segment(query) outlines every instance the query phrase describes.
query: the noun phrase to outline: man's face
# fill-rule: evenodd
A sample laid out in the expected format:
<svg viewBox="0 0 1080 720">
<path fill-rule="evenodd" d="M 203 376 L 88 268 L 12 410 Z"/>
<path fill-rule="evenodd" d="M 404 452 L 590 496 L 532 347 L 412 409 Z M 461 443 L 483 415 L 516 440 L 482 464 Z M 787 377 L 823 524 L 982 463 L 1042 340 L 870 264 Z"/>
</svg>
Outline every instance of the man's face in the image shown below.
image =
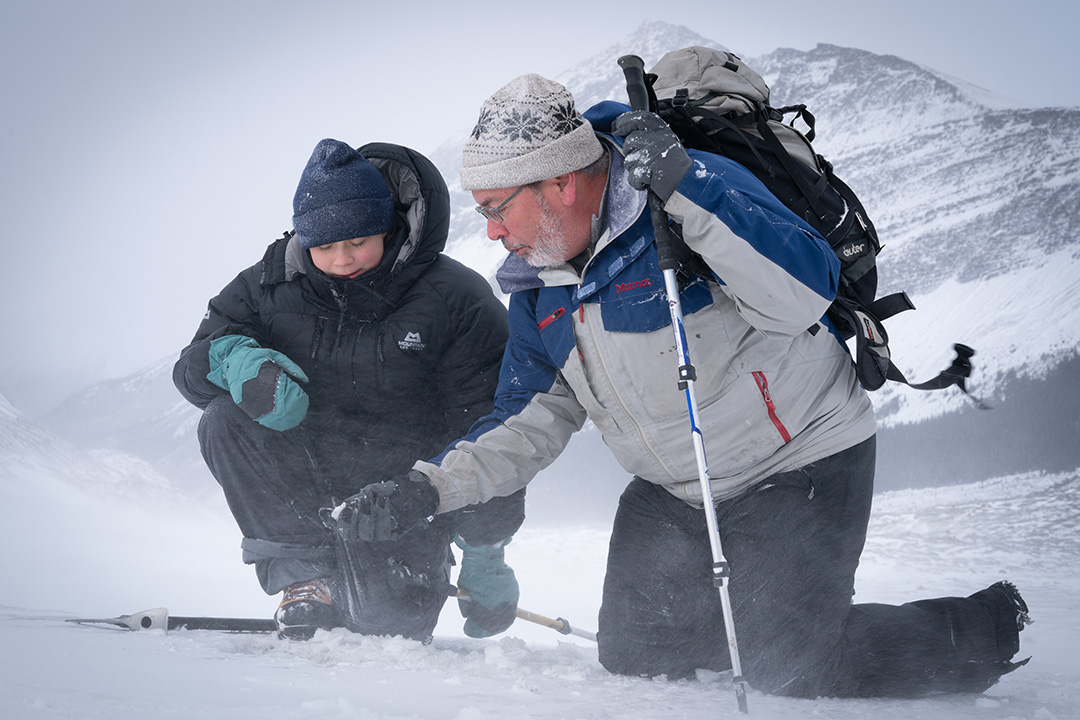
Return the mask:
<svg viewBox="0 0 1080 720">
<path fill-rule="evenodd" d="M 497 209 L 496 218 L 487 215 L 487 232 L 490 239 L 500 241 L 505 249 L 524 259 L 533 267 L 546 267 L 560 264 L 575 256 L 583 250 L 567 230 L 561 206 L 550 203 L 547 196 L 549 189 L 554 186 L 548 180 L 537 186 L 528 186 L 515 196 L 511 197 L 517 188 L 472 191 L 473 196 L 479 207 Z"/>
</svg>

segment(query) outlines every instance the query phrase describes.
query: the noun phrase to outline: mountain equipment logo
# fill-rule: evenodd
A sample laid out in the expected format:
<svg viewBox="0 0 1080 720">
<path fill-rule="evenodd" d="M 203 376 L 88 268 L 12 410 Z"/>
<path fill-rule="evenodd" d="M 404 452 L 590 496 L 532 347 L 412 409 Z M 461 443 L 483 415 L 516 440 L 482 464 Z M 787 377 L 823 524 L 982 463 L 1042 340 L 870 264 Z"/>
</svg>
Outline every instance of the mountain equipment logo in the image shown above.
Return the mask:
<svg viewBox="0 0 1080 720">
<path fill-rule="evenodd" d="M 398 342 L 399 348 L 403 350 L 423 350 L 425 347 L 418 332 L 408 332 L 403 340 Z"/>
</svg>

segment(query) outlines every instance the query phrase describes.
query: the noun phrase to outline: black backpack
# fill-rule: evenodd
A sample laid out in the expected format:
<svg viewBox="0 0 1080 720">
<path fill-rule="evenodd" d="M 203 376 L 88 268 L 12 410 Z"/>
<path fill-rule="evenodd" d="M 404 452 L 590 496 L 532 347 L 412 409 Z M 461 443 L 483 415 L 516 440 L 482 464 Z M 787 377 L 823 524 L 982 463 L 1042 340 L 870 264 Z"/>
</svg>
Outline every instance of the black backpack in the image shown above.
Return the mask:
<svg viewBox="0 0 1080 720">
<path fill-rule="evenodd" d="M 883 320 L 915 307 L 904 291 L 878 298 L 876 258 L 882 248 L 873 224 L 856 194 L 834 173 L 831 164 L 814 151 L 815 118 L 803 104 L 776 109 L 769 105 L 769 88 L 761 77 L 732 53 L 696 46 L 667 53 L 647 76 L 650 107 L 666 121 L 686 147 L 726 156 L 750 170 L 781 202 L 811 225 L 828 241 L 842 263 L 838 295 L 826 313 L 844 339 L 856 337 L 856 369 L 861 385 L 872 392 L 891 379 L 924 391 L 957 385 L 965 394 L 974 350 L 964 344 L 953 345 L 957 355 L 950 367 L 931 380 L 918 384 L 909 383 L 892 361 Z M 808 126 L 805 134 L 793 126 L 799 118 Z M 783 123 L 786 115 L 793 115 L 789 124 Z"/>
</svg>

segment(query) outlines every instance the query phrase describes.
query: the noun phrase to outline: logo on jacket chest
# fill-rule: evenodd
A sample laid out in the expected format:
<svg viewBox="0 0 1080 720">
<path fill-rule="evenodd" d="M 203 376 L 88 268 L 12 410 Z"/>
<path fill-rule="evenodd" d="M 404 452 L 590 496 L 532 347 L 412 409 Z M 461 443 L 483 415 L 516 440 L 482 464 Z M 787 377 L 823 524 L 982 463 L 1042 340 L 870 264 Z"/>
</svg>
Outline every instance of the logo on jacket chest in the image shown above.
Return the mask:
<svg viewBox="0 0 1080 720">
<path fill-rule="evenodd" d="M 401 350 L 413 350 L 417 351 L 425 349 L 425 345 L 422 340 L 419 332 L 407 332 L 405 338 L 398 342 L 398 345 Z"/>
<path fill-rule="evenodd" d="M 620 293 L 651 286 L 651 278 L 646 277 L 646 278 L 625 283 L 615 283 L 615 289 L 617 294 Z"/>
</svg>

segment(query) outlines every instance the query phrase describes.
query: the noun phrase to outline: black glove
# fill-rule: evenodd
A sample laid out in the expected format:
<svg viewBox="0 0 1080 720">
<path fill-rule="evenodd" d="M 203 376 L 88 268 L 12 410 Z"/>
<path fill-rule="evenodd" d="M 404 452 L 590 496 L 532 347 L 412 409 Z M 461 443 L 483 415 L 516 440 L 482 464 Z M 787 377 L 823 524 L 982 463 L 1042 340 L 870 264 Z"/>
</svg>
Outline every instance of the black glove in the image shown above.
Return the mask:
<svg viewBox="0 0 1080 720">
<path fill-rule="evenodd" d="M 332 516 L 336 522 L 339 532 L 344 538 L 359 541 L 395 541 L 415 526 L 437 512 L 440 497 L 438 491 L 422 473 L 412 470 L 405 476 L 367 486 L 333 510 Z"/>
<path fill-rule="evenodd" d="M 664 203 L 669 199 L 693 163 L 675 133 L 657 114 L 644 111 L 631 111 L 618 116 L 613 125 L 613 134 L 626 138 L 623 145 L 625 167 L 627 171 L 629 184 L 637 190 L 651 189 Z"/>
</svg>

